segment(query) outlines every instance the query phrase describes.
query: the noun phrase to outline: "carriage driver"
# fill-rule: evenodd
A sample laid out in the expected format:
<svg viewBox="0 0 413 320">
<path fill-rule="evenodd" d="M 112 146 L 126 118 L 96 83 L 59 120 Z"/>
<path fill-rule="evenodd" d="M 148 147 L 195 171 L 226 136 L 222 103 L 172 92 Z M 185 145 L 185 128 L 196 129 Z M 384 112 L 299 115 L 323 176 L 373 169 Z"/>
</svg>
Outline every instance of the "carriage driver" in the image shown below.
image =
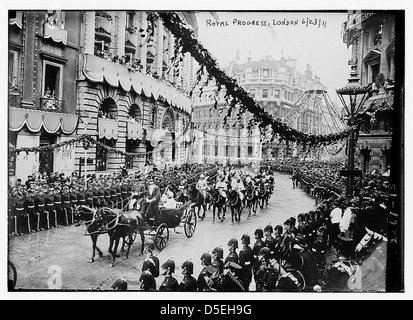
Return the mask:
<svg viewBox="0 0 413 320">
<path fill-rule="evenodd" d="M 153 178 L 148 178 L 148 179 L 147 196 L 143 202 L 142 203 L 142 215 L 144 219 L 149 218 L 153 218 L 153 215 L 160 200 L 161 196 L 160 188 L 154 182 Z"/>
</svg>

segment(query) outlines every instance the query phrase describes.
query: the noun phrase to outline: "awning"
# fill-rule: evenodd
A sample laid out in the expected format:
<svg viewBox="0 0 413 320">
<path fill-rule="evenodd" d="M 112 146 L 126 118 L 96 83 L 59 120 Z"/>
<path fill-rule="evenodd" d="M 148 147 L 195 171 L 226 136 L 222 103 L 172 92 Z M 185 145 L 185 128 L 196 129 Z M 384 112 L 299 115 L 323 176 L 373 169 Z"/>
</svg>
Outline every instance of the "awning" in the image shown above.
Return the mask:
<svg viewBox="0 0 413 320">
<path fill-rule="evenodd" d="M 128 139 L 137 140 L 137 139 L 142 140 L 143 136 L 143 132 L 142 123 L 138 123 L 128 122 L 127 125 L 127 137 Z"/>
<path fill-rule="evenodd" d="M 63 29 L 61 29 L 57 26 L 52 25 L 45 21 L 44 26 L 44 38 L 50 38 L 54 41 L 57 42 L 61 42 L 66 45 L 67 43 L 67 30 Z"/>
<path fill-rule="evenodd" d="M 78 116 L 73 114 L 67 114 L 24 108 L 17 108 L 9 107 L 9 131 L 19 131 L 26 125 L 27 129 L 32 132 L 35 133 L 39 132 L 42 128 L 47 132 L 52 134 L 60 130 L 66 135 L 72 134 L 76 129 L 78 121 Z"/>
<path fill-rule="evenodd" d="M 166 130 L 158 129 L 156 129 L 152 134 L 152 135 L 150 138 L 150 142 L 153 147 L 155 147 L 159 142 L 164 141 L 166 132 Z M 148 137 L 147 140 L 149 140 Z"/>
<path fill-rule="evenodd" d="M 103 82 L 105 81 L 113 87 L 121 87 L 124 91 L 128 92 L 132 89 L 139 94 L 143 92 L 148 97 L 152 95 L 156 100 L 161 96 L 171 105 L 187 113 L 191 113 L 192 103 L 191 99 L 184 93 L 163 81 L 153 78 L 142 73 L 129 70 L 126 66 L 113 63 L 102 58 L 89 54 L 85 54 L 84 57 L 83 74 L 90 82 Z"/>
<path fill-rule="evenodd" d="M 103 118 L 98 118 L 98 135 L 99 139 L 105 138 L 108 139 L 117 139 L 118 137 L 118 123 L 116 120 Z"/>
</svg>

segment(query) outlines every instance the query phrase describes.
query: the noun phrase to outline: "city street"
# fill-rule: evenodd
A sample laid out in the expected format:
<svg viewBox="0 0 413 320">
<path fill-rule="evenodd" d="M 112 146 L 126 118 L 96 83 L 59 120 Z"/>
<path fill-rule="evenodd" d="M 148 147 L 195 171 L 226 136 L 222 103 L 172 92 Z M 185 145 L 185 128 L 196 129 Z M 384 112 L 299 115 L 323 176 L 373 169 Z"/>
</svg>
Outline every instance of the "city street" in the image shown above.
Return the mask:
<svg viewBox="0 0 413 320">
<path fill-rule="evenodd" d="M 109 238 L 105 233 L 98 238 L 98 247 L 105 253 L 101 259 L 96 255 L 94 263 L 89 263 L 92 253 L 92 243 L 89 236 L 84 235 L 85 229 L 84 225 L 79 226 L 71 225 L 40 232 L 13 237 L 9 241 L 9 259 L 16 267 L 18 275 L 16 289 L 35 290 L 41 291 L 49 289 L 68 290 L 75 291 L 95 289 L 108 290 L 115 280 L 123 276 L 128 280 L 128 290 L 139 290 L 140 283 L 138 281 L 144 256 L 138 256 L 141 246 L 139 236 L 132 246 L 128 261 L 123 259 L 123 252 L 114 267 L 109 269 L 110 257 L 108 252 Z M 315 204 L 313 199 L 309 197 L 300 189 L 292 189 L 291 176 L 275 174 L 275 188 L 268 207 L 247 221 L 246 217 L 247 213 L 245 208 L 240 223 L 230 224 L 230 213 L 227 212 L 225 221 L 212 223 L 212 212 L 208 211 L 204 221 L 199 220 L 193 237 L 188 239 L 180 228 L 181 233 L 176 233 L 171 228 L 168 246 L 161 252 L 155 251 L 161 264 L 170 258 L 174 258 L 176 265 L 175 276 L 179 283 L 182 278 L 180 266 L 187 259 L 191 259 L 194 263 L 194 276 L 197 277 L 201 269 L 200 258 L 203 252 L 212 250 L 217 246 L 222 246 L 224 250 L 224 257 L 228 254 L 227 243 L 230 238 L 236 237 L 241 247 L 240 237 L 246 232 L 251 236 L 252 244 L 254 240 L 253 233 L 257 227 L 263 228 L 268 224 L 275 226 L 282 223 L 288 218 L 292 216 L 296 217 L 300 212 L 307 212 L 313 209 Z M 157 280 L 157 289 L 163 279 L 162 274 Z M 252 284 L 251 289 L 256 286 Z"/>
</svg>

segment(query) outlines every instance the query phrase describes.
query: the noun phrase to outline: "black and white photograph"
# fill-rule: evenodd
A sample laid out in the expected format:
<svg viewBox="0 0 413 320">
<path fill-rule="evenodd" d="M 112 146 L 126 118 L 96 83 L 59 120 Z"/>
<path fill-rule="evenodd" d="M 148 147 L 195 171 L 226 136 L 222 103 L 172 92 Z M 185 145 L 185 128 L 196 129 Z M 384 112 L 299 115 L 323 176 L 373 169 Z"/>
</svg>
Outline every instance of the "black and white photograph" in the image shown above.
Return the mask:
<svg viewBox="0 0 413 320">
<path fill-rule="evenodd" d="M 295 7 L 203 8 L 139 7 L 139 3 L 113 8 L 111 4 L 76 8 L 51 3 L 6 8 L 8 63 L 3 82 L 6 103 L 4 152 L 7 147 L 7 186 L 3 191 L 5 246 L 9 276 L 1 291 L 33 298 L 63 293 L 75 298 L 85 292 L 97 298 L 104 293 L 145 300 L 168 299 L 213 299 L 229 292 L 223 299 L 275 299 L 293 293 L 292 299 L 359 295 L 369 298 L 369 294 L 406 293 L 405 174 L 405 38 L 406 8 L 375 8 L 361 2 L 358 7 Z M 195 310 L 167 306 L 156 313 L 190 317 Z M 217 307 L 211 306 L 201 311 L 213 315 Z M 233 312 L 247 314 L 246 304 Z"/>
</svg>

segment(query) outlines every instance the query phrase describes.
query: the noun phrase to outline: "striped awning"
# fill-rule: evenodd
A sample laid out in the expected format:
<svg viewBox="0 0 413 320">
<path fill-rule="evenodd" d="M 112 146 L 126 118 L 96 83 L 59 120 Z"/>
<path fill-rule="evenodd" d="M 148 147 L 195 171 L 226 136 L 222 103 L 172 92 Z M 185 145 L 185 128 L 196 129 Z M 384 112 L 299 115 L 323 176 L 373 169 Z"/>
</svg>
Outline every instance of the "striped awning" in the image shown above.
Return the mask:
<svg viewBox="0 0 413 320">
<path fill-rule="evenodd" d="M 76 129 L 78 122 L 78 116 L 73 114 L 66 114 L 54 112 L 50 112 L 43 110 L 39 110 L 24 108 L 17 108 L 9 107 L 9 131 L 20 131 L 25 125 L 30 132 L 37 133 L 43 129 L 47 132 L 52 134 L 61 130 L 63 133 L 68 135 L 73 133 Z"/>
</svg>

